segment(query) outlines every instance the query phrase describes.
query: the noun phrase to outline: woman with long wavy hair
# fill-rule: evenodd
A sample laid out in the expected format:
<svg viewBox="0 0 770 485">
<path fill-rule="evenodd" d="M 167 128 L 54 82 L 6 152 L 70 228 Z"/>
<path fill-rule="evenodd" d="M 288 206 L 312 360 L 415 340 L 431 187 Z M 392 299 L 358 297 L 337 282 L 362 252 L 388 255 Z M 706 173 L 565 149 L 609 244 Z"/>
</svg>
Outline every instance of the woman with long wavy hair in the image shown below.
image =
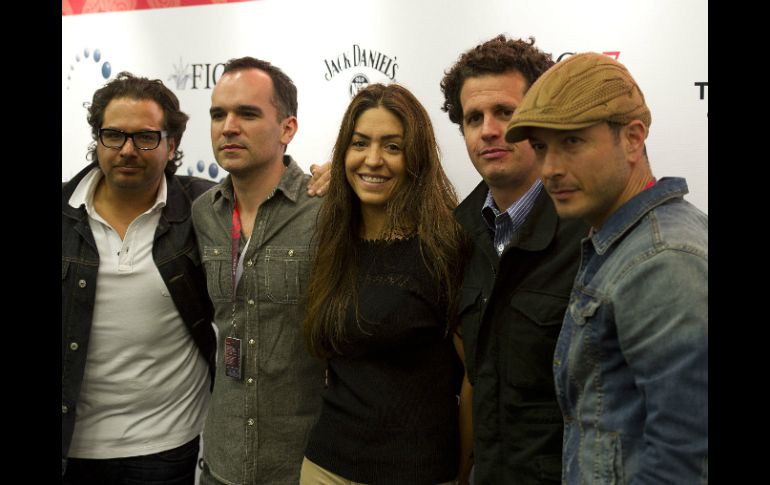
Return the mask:
<svg viewBox="0 0 770 485">
<path fill-rule="evenodd" d="M 332 156 L 330 186 L 319 213 L 316 254 L 310 280 L 304 333 L 310 353 L 328 360 L 327 381 L 321 414 L 310 435 L 301 474 L 301 484 L 427 484 L 454 483 L 458 472 L 458 403 L 462 366 L 452 345 L 453 304 L 459 291 L 465 240 L 452 214 L 458 198 L 440 163 L 439 153 L 429 116 L 417 99 L 404 86 L 373 84 L 358 93 L 345 112 Z"/>
</svg>

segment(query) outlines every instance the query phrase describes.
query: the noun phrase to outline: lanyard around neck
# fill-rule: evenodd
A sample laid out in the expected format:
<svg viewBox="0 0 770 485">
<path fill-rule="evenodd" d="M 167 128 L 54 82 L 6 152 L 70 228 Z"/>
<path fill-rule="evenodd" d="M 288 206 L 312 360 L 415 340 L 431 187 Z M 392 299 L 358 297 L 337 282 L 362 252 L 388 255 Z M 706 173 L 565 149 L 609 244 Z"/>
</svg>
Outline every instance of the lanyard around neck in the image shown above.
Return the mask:
<svg viewBox="0 0 770 485">
<path fill-rule="evenodd" d="M 236 282 L 237 270 L 239 259 L 239 254 L 238 254 L 241 232 L 241 221 L 237 205 L 237 197 L 234 190 L 233 192 L 234 198 L 234 206 L 232 216 L 232 224 L 231 237 L 232 241 L 231 252 L 231 272 L 232 294 L 231 300 L 234 305 L 236 293 Z"/>
</svg>

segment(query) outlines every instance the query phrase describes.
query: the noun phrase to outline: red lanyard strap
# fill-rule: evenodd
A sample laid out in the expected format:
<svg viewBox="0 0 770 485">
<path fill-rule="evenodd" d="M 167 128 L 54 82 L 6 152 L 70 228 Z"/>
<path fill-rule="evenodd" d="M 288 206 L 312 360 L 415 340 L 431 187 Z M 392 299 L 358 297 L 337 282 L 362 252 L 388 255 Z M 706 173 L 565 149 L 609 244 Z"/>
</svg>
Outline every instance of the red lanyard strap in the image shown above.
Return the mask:
<svg viewBox="0 0 770 485">
<path fill-rule="evenodd" d="M 241 222 L 237 204 L 237 198 L 234 191 L 234 205 L 232 217 L 232 225 L 231 236 L 232 240 L 231 255 L 231 271 L 232 293 L 231 301 L 235 303 L 237 269 L 239 257 L 238 251 L 241 232 Z"/>
</svg>

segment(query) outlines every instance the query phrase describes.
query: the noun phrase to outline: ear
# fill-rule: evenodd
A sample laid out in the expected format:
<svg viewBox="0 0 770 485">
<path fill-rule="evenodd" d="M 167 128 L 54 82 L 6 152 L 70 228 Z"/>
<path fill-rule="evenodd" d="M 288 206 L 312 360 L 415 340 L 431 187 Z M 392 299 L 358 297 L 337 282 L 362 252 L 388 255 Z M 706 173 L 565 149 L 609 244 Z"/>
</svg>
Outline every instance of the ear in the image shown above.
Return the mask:
<svg viewBox="0 0 770 485">
<path fill-rule="evenodd" d="M 167 159 L 169 160 L 173 159 L 174 155 L 175 155 L 176 143 L 174 139 L 172 138 L 167 138 L 168 147 L 169 151 Z"/>
<path fill-rule="evenodd" d="M 624 127 L 624 140 L 626 145 L 625 149 L 629 159 L 635 161 L 640 160 L 643 156 L 645 140 L 648 134 L 648 130 L 645 124 L 639 120 L 633 120 Z"/>
<path fill-rule="evenodd" d="M 281 121 L 282 129 L 281 136 L 280 140 L 283 145 L 288 145 L 296 134 L 298 127 L 298 122 L 296 116 L 290 116 Z"/>
</svg>

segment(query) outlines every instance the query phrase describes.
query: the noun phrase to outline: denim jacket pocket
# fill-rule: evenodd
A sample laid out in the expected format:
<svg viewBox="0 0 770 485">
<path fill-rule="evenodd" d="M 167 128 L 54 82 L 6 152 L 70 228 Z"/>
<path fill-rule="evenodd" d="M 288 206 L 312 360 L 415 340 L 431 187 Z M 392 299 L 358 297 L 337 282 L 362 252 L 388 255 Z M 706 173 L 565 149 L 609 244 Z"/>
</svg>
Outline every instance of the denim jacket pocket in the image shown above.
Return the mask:
<svg viewBox="0 0 770 485">
<path fill-rule="evenodd" d="M 562 340 L 561 338 L 554 357 L 565 366 L 563 370 L 564 378 L 576 386 L 582 387 L 585 383 L 591 383 L 592 387 L 591 393 L 603 394 L 603 383 L 601 379 L 596 379 L 600 361 L 599 342 L 599 334 L 603 331 L 599 322 L 602 309 L 602 300 L 594 296 L 582 292 L 574 289 L 565 320 L 563 332 L 570 337 Z M 582 400 L 579 405 L 581 413 L 585 415 L 601 414 L 601 410 L 593 400 Z M 557 382 L 557 388 L 560 395 L 573 394 L 575 387 L 568 386 L 565 381 Z"/>
<path fill-rule="evenodd" d="M 266 295 L 271 302 L 282 304 L 296 304 L 305 289 L 309 275 L 309 249 L 305 247 L 267 247 L 265 253 L 265 275 Z"/>
<path fill-rule="evenodd" d="M 207 287 L 210 298 L 215 301 L 229 300 L 232 294 L 232 282 L 230 248 L 223 246 L 204 246 L 203 249 L 202 259 L 205 270 Z"/>
<path fill-rule="evenodd" d="M 192 246 L 189 250 L 185 251 L 185 256 L 192 262 L 193 266 L 197 267 L 201 265 L 201 258 L 196 246 Z"/>
<path fill-rule="evenodd" d="M 589 319 L 590 319 L 594 316 L 601 305 L 601 301 L 599 299 L 591 297 L 583 293 L 576 291 L 568 310 L 572 319 L 576 325 L 581 326 L 585 325 Z"/>
<path fill-rule="evenodd" d="M 618 433 L 612 432 L 598 432 L 597 441 L 599 449 L 596 452 L 596 458 L 598 461 L 593 468 L 599 475 L 595 483 L 606 485 L 625 485 L 625 480 L 623 470 L 623 460 L 622 443 Z"/>
</svg>

